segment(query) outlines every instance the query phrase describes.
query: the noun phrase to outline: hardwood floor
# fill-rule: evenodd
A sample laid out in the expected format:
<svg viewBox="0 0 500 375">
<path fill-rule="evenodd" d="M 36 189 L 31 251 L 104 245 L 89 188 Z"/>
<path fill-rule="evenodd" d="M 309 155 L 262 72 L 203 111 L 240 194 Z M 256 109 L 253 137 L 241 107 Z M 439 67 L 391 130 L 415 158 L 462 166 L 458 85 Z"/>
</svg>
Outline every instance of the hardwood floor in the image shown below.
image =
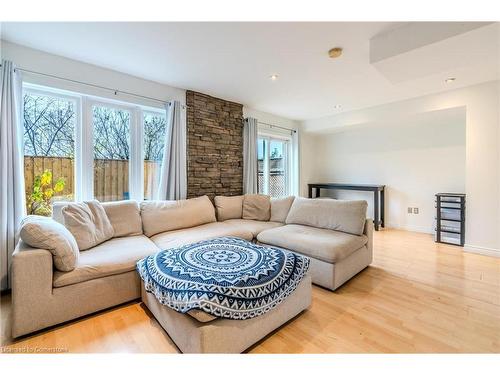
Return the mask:
<svg viewBox="0 0 500 375">
<path fill-rule="evenodd" d="M 250 353 L 350 353 L 477 352 L 500 352 L 500 259 L 462 252 L 462 248 L 434 243 L 430 235 L 388 229 L 375 233 L 374 263 L 335 292 L 313 286 L 313 304 L 309 309 L 250 349 Z M 10 337 L 10 295 L 4 295 L 1 302 L 2 324 L 2 351 L 31 348 L 53 348 L 71 352 L 150 352 L 177 353 L 177 348 L 143 305 L 138 302 L 127 304 L 14 341 Z"/>
</svg>

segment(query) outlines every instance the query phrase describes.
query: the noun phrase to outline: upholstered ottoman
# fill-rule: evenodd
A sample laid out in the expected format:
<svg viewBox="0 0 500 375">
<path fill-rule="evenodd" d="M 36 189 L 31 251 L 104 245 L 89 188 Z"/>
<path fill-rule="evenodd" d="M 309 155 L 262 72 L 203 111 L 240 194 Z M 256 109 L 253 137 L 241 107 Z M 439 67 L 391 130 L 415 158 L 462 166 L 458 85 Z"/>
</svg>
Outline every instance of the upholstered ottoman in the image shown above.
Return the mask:
<svg viewBox="0 0 500 375">
<path fill-rule="evenodd" d="M 141 278 L 142 300 L 181 351 L 185 353 L 241 353 L 311 305 L 311 279 L 308 274 L 309 258 L 278 248 L 265 248 L 237 238 L 225 237 L 205 241 L 152 255 L 138 262 L 137 269 Z"/>
</svg>

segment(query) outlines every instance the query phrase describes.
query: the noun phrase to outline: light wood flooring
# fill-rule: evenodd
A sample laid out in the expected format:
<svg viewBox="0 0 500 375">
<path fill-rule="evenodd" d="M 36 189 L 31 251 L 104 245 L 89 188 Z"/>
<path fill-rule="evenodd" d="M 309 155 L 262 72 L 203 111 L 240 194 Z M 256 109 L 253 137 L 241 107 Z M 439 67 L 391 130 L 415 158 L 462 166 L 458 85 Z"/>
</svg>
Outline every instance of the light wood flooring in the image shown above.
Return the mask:
<svg viewBox="0 0 500 375">
<path fill-rule="evenodd" d="M 386 229 L 374 234 L 374 263 L 335 292 L 314 286 L 312 307 L 251 348 L 249 353 L 349 353 L 480 352 L 500 352 L 500 259 L 463 252 L 462 248 L 434 243 L 430 235 Z M 7 352 L 12 349 L 56 348 L 70 352 L 114 352 L 177 353 L 178 349 L 141 302 L 134 302 L 108 310 L 13 341 L 10 337 L 10 295 L 3 295 L 1 301 L 2 344 L 0 352 Z"/>
</svg>

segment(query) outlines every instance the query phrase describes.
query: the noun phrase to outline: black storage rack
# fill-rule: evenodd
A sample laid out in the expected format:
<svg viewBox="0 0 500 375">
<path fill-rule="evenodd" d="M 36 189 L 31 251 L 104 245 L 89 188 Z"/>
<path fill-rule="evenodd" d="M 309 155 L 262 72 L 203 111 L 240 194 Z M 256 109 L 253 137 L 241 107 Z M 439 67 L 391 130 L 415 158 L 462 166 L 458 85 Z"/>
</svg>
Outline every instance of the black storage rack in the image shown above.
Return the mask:
<svg viewBox="0 0 500 375">
<path fill-rule="evenodd" d="M 436 207 L 437 211 L 436 218 L 436 234 L 435 238 L 436 242 L 450 244 L 464 247 L 465 241 L 465 194 L 457 193 L 439 193 L 434 196 L 436 196 Z M 456 241 L 452 241 L 456 238 L 447 238 L 446 234 L 459 235 Z M 450 212 L 456 212 L 456 214 L 451 216 L 447 215 L 442 215 L 444 214 L 443 210 Z M 459 223 L 459 225 L 447 225 L 442 223 L 444 222 Z M 458 239 L 460 243 L 456 243 Z"/>
</svg>

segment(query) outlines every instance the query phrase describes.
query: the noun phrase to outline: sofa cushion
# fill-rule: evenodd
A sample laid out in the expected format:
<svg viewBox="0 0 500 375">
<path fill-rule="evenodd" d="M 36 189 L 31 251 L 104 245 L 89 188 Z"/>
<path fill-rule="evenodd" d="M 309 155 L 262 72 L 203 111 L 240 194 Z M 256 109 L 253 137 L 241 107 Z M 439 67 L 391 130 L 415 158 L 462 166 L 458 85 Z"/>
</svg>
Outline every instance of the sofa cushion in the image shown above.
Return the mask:
<svg viewBox="0 0 500 375">
<path fill-rule="evenodd" d="M 354 201 L 329 199 L 312 199 L 297 197 L 293 202 L 286 220 L 286 224 L 298 224 L 339 231 L 357 235 L 361 235 L 363 232 L 366 218 L 367 202 L 363 200 Z"/>
<path fill-rule="evenodd" d="M 292 204 L 295 198 L 294 196 L 287 196 L 289 197 L 271 198 L 271 214 L 270 221 L 285 223 L 288 214 L 290 210 Z"/>
<path fill-rule="evenodd" d="M 132 271 L 135 269 L 137 261 L 160 250 L 157 247 L 150 239 L 143 235 L 136 236 L 114 238 L 99 245 L 91 249 L 81 253 L 75 269 L 69 272 L 55 272 L 53 279 L 53 287 L 60 287 L 83 282 L 94 279 Z"/>
<path fill-rule="evenodd" d="M 64 220 L 64 224 L 69 231 L 73 234 L 80 250 L 85 250 L 93 247 L 113 237 L 114 230 L 110 222 L 104 209 L 98 200 L 79 203 L 70 203 L 62 209 Z"/>
<path fill-rule="evenodd" d="M 225 223 L 227 222 L 215 222 L 202 225 L 192 228 L 183 229 L 157 234 L 151 237 L 151 240 L 161 249 L 169 249 L 208 239 L 219 237 L 228 236 L 238 237 L 250 241 L 253 239 L 252 233 L 244 228 L 236 227 Z"/>
<path fill-rule="evenodd" d="M 316 228 L 302 225 L 291 224 L 280 227 L 263 231 L 257 237 L 258 241 L 265 244 L 281 247 L 330 263 L 335 263 L 345 258 L 357 250 L 361 248 L 367 243 L 368 239 L 365 235 L 359 236 L 327 229 Z"/>
<path fill-rule="evenodd" d="M 254 194 L 245 194 L 243 201 L 243 207 L 242 218 L 245 219 L 265 221 L 269 221 L 271 215 L 270 210 L 271 205 L 270 202 L 270 198 L 268 195 Z"/>
<path fill-rule="evenodd" d="M 243 194 L 238 196 L 215 196 L 214 201 L 217 213 L 217 221 L 224 221 L 230 219 L 242 219 L 243 201 Z"/>
<path fill-rule="evenodd" d="M 273 228 L 285 225 L 277 222 L 267 221 L 262 221 L 242 219 L 231 219 L 224 222 L 224 223 L 229 225 L 236 230 L 243 230 L 250 231 L 255 239 L 260 232 L 264 230 Z"/>
<path fill-rule="evenodd" d="M 35 215 L 31 215 L 24 218 L 21 223 L 20 234 L 21 240 L 31 247 L 41 249 L 45 249 L 50 251 L 52 255 L 55 268 L 61 271 L 70 271 L 74 269 L 79 256 L 79 251 L 77 243 L 72 234 L 61 224 L 50 218 Z"/>
<path fill-rule="evenodd" d="M 171 201 L 147 201 L 141 202 L 141 214 L 143 225 L 144 234 L 150 237 L 159 233 L 192 227 L 216 221 L 215 210 L 213 205 L 207 196 L 204 196 L 185 200 Z"/>
<path fill-rule="evenodd" d="M 122 200 L 124 201 L 107 202 L 102 204 L 103 207 L 114 230 L 114 237 L 134 236 L 143 234 L 142 223 L 139 206 L 137 202 L 133 200 Z"/>
</svg>

